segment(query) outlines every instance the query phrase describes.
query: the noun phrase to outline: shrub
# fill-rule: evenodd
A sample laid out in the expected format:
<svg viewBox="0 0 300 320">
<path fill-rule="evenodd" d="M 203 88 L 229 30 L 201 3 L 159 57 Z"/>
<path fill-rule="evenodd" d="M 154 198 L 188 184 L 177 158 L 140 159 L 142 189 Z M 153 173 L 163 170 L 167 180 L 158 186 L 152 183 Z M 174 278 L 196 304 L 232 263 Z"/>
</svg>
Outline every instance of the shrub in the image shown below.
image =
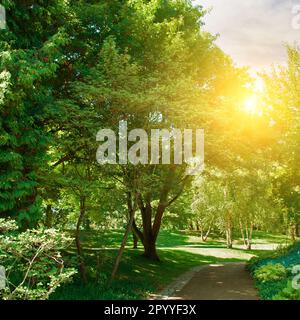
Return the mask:
<svg viewBox="0 0 300 320">
<path fill-rule="evenodd" d="M 300 300 L 300 289 L 295 289 L 292 287 L 292 283 L 293 282 L 289 281 L 287 287 L 285 288 L 279 293 L 273 297 L 273 300 Z"/>
<path fill-rule="evenodd" d="M 56 290 L 61 284 L 69 280 L 76 271 L 71 268 L 65 268 L 64 261 L 60 251 L 65 249 L 72 243 L 72 239 L 66 236 L 63 232 L 53 229 L 28 230 L 24 232 L 18 232 L 16 224 L 12 221 L 0 219 L 0 264 L 6 268 L 6 279 L 7 285 L 5 289 L 0 290 L 0 298 L 7 300 L 41 300 L 48 299 L 50 294 Z"/>
<path fill-rule="evenodd" d="M 271 281 L 277 281 L 286 278 L 287 274 L 287 270 L 283 265 L 278 263 L 279 264 L 269 264 L 259 267 L 256 271 L 255 269 L 254 275 L 257 280 L 264 283 L 264 282 Z"/>
</svg>

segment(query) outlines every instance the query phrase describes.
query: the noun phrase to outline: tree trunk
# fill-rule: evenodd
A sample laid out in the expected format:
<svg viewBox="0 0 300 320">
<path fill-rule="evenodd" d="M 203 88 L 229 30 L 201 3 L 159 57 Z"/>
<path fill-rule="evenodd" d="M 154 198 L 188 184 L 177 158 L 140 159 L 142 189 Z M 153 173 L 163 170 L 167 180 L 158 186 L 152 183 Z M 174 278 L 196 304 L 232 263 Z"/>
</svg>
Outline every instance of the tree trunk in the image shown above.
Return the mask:
<svg viewBox="0 0 300 320">
<path fill-rule="evenodd" d="M 246 237 L 245 237 L 243 225 L 241 221 L 239 222 L 240 226 L 240 230 L 243 242 L 245 247 L 247 246 L 247 244 Z"/>
<path fill-rule="evenodd" d="M 91 231 L 91 222 L 89 218 L 90 217 L 85 217 L 84 222 L 84 230 L 87 231 Z"/>
<path fill-rule="evenodd" d="M 133 243 L 133 249 L 137 249 L 138 247 L 138 236 L 134 233 L 136 232 L 132 231 Z"/>
<path fill-rule="evenodd" d="M 207 232 L 206 233 L 203 237 L 203 241 L 206 242 L 208 238 L 208 237 L 210 234 L 212 228 L 211 224 L 208 228 Z"/>
<path fill-rule="evenodd" d="M 294 224 L 290 226 L 290 230 L 289 231 L 291 240 L 294 242 L 296 241 L 297 232 L 297 228 L 295 224 Z"/>
<path fill-rule="evenodd" d="M 226 217 L 226 238 L 227 248 L 231 249 L 233 246 L 233 234 L 232 236 L 233 229 L 232 224 L 231 215 L 230 215 Z"/>
<path fill-rule="evenodd" d="M 251 250 L 252 248 L 252 239 L 253 229 L 253 225 L 251 225 L 249 230 L 247 230 L 247 250 Z"/>
<path fill-rule="evenodd" d="M 141 241 L 144 247 L 144 256 L 151 260 L 158 261 L 160 260 L 157 253 L 156 248 L 156 242 L 160 229 L 164 212 L 166 208 L 172 204 L 182 194 L 184 186 L 188 178 L 185 178 L 183 182 L 179 192 L 170 200 L 168 200 L 168 196 L 171 189 L 174 177 L 174 167 L 172 167 L 167 176 L 160 194 L 159 202 L 155 211 L 154 217 L 152 217 L 153 213 L 154 213 L 151 205 L 152 199 L 153 201 L 151 192 L 145 194 L 144 200 L 141 193 L 139 192 L 136 193 L 137 204 L 140 210 L 142 218 L 143 226 L 143 230 L 141 233 L 136 226 L 134 222 L 133 227 Z"/>
<path fill-rule="evenodd" d="M 86 267 L 84 259 L 83 250 L 80 238 L 80 228 L 84 219 L 85 215 L 85 196 L 81 196 L 80 199 L 80 213 L 77 222 L 75 235 L 75 239 L 78 257 L 78 263 L 80 275 L 83 282 L 86 283 L 87 281 L 87 276 Z"/>
<path fill-rule="evenodd" d="M 143 242 L 144 248 L 144 256 L 149 259 L 155 261 L 160 261 L 159 257 L 156 250 L 156 240 L 151 233 L 148 235 L 144 235 L 144 244 Z"/>
<path fill-rule="evenodd" d="M 52 228 L 53 222 L 53 218 L 52 207 L 51 205 L 47 205 L 45 215 L 46 213 L 45 220 L 45 226 L 48 228 Z"/>
<path fill-rule="evenodd" d="M 127 195 L 128 199 L 129 219 L 123 238 L 114 266 L 112 272 L 110 280 L 108 285 L 111 286 L 112 283 L 118 270 L 121 259 L 123 254 L 128 237 L 132 229 L 132 225 L 134 220 L 135 209 L 132 204 L 131 194 L 129 191 Z"/>
<path fill-rule="evenodd" d="M 200 231 L 201 239 L 204 243 L 205 240 L 204 239 L 204 231 L 202 225 L 201 226 Z"/>
<path fill-rule="evenodd" d="M 161 219 L 156 219 L 152 227 L 152 209 L 150 201 L 147 200 L 146 206 L 144 207 L 143 212 L 143 236 L 144 256 L 147 258 L 151 260 L 158 261 L 160 260 L 156 251 L 156 242 L 161 223 Z M 156 214 L 156 218 L 158 214 L 158 211 L 160 215 L 161 214 L 163 213 L 163 209 L 158 206 Z"/>
<path fill-rule="evenodd" d="M 226 231 L 226 240 L 227 248 L 230 249 L 233 247 L 232 231 L 232 229 L 231 228 L 227 228 Z"/>
</svg>

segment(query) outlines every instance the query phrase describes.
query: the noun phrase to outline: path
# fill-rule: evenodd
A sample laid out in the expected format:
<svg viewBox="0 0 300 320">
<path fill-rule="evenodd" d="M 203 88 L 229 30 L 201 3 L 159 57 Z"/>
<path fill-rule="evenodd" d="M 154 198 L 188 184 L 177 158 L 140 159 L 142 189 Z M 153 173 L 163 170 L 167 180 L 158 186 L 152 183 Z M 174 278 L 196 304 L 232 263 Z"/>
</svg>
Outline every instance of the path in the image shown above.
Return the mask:
<svg viewBox="0 0 300 320">
<path fill-rule="evenodd" d="M 257 293 L 252 278 L 245 268 L 246 264 L 244 263 L 221 263 L 223 264 L 210 265 L 197 267 L 183 275 L 165 289 L 158 295 L 152 298 L 157 299 L 172 299 L 179 300 L 183 299 L 190 300 L 258 300 Z"/>
</svg>

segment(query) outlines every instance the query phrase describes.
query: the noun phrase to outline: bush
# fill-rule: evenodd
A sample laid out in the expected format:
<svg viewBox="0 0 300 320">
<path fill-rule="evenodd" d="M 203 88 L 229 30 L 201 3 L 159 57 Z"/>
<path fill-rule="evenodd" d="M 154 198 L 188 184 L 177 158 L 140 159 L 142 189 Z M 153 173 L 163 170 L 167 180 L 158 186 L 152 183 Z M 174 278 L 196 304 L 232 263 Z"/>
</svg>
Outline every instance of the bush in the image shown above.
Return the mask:
<svg viewBox="0 0 300 320">
<path fill-rule="evenodd" d="M 300 300 L 300 289 L 295 289 L 292 287 L 292 283 L 293 282 L 289 281 L 287 287 L 285 288 L 279 293 L 273 297 L 273 300 Z"/>
<path fill-rule="evenodd" d="M 281 264 L 271 264 L 272 263 L 259 267 L 256 271 L 255 269 L 254 275 L 257 280 L 264 283 L 264 282 L 273 281 L 278 281 L 283 279 L 286 278 L 287 274 L 287 269 Z"/>
<path fill-rule="evenodd" d="M 6 268 L 6 280 L 7 284 L 6 288 L 0 290 L 0 298 L 7 300 L 41 300 L 48 299 L 50 294 L 56 290 L 61 284 L 69 280 L 76 271 L 71 268 L 65 268 L 64 261 L 60 251 L 65 249 L 72 243 L 72 239 L 66 236 L 63 232 L 53 229 L 28 230 L 24 232 L 18 232 L 16 224 L 12 221 L 0 219 L 0 264 Z"/>
<path fill-rule="evenodd" d="M 262 300 L 273 300 L 273 297 L 281 292 L 287 285 L 287 279 L 283 279 L 278 281 L 258 282 L 257 280 L 256 285 L 256 286 L 259 292 L 259 295 Z"/>
<path fill-rule="evenodd" d="M 294 267 L 299 265 L 300 261 L 300 246 L 299 243 L 292 246 L 280 246 L 275 252 L 269 253 L 266 256 L 258 258 L 254 258 L 249 262 L 248 269 L 250 270 L 256 281 L 256 286 L 258 289 L 260 297 L 264 300 L 299 300 L 299 294 L 298 290 L 293 289 L 291 283 L 294 275 L 292 271 Z"/>
</svg>

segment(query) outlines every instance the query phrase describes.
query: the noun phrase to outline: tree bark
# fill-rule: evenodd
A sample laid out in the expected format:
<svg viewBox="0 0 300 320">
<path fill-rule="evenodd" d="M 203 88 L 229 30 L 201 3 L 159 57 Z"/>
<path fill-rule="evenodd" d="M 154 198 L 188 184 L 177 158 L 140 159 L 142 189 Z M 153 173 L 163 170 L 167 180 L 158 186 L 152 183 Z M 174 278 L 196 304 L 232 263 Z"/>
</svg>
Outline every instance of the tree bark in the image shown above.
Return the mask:
<svg viewBox="0 0 300 320">
<path fill-rule="evenodd" d="M 143 228 L 143 243 L 142 241 L 144 248 L 144 257 L 148 258 L 148 259 L 156 261 L 160 261 L 156 249 L 156 241 L 160 226 L 160 224 L 161 220 L 156 220 L 156 225 L 154 222 L 152 227 L 152 209 L 150 199 L 146 199 L 146 204 L 143 208 L 142 206 Z"/>
<path fill-rule="evenodd" d="M 247 230 L 247 250 L 251 250 L 252 248 L 252 239 L 253 229 L 253 225 L 251 225 L 249 230 Z"/>
<path fill-rule="evenodd" d="M 162 206 L 158 206 L 156 214 L 156 218 L 157 218 L 154 222 L 152 227 L 152 210 L 150 198 L 145 200 L 146 204 L 144 204 L 141 194 L 138 192 L 136 196 L 137 200 L 137 204 L 140 210 L 142 217 L 143 228 L 142 232 L 139 230 L 134 221 L 132 227 L 135 233 L 138 237 L 142 243 L 144 248 L 144 256 L 150 260 L 156 261 L 160 261 L 156 249 L 156 242 L 159 231 L 160 230 L 161 220 L 164 209 Z M 159 213 L 160 217 L 157 217 Z"/>
<path fill-rule="evenodd" d="M 203 237 L 203 241 L 206 242 L 208 238 L 209 234 L 210 236 L 211 228 L 212 228 L 210 225 L 206 233 Z"/>
<path fill-rule="evenodd" d="M 226 238 L 227 248 L 229 248 L 229 249 L 233 247 L 233 234 L 232 236 L 233 229 L 232 222 L 230 214 L 226 219 Z"/>
<path fill-rule="evenodd" d="M 203 227 L 201 224 L 200 231 L 201 240 L 204 242 L 204 232 Z"/>
<path fill-rule="evenodd" d="M 149 259 L 155 261 L 160 261 L 160 259 L 157 253 L 156 246 L 156 240 L 153 235 L 152 233 L 145 235 L 144 241 L 143 246 L 144 244 L 144 256 Z"/>
<path fill-rule="evenodd" d="M 51 205 L 47 205 L 45 215 L 46 215 L 45 218 L 45 226 L 48 228 L 52 228 L 53 222 L 53 218 L 52 207 Z"/>
<path fill-rule="evenodd" d="M 129 219 L 123 238 L 120 248 L 113 268 L 110 280 L 108 285 L 111 286 L 112 283 L 118 270 L 119 266 L 125 247 L 128 237 L 132 229 L 132 225 L 134 220 L 135 209 L 133 205 L 132 204 L 132 196 L 130 192 L 128 192 L 127 195 L 128 206 L 129 214 Z"/>
<path fill-rule="evenodd" d="M 231 228 L 227 228 L 226 231 L 226 238 L 227 248 L 230 249 L 233 247 L 232 233 L 232 229 Z"/>
<path fill-rule="evenodd" d="M 91 222 L 89 218 L 89 217 L 86 216 L 84 220 L 84 230 L 87 231 L 91 231 Z"/>
<path fill-rule="evenodd" d="M 134 233 L 136 232 L 132 231 L 133 243 L 133 249 L 137 249 L 138 247 L 138 236 Z"/>
<path fill-rule="evenodd" d="M 246 237 L 245 237 L 243 225 L 241 221 L 239 221 L 240 226 L 240 230 L 243 241 L 245 248 L 247 246 Z"/>
<path fill-rule="evenodd" d="M 202 224 L 200 224 L 200 228 L 201 240 L 204 242 L 206 242 L 211 231 L 212 226 L 210 224 L 206 232 L 205 234 L 205 232 Z"/>
<path fill-rule="evenodd" d="M 290 226 L 290 228 L 289 232 L 291 240 L 294 242 L 296 241 L 297 232 L 297 228 L 295 224 L 294 224 Z"/>
<path fill-rule="evenodd" d="M 139 192 L 136 193 L 137 204 L 141 212 L 143 228 L 141 233 L 133 221 L 133 229 L 134 231 L 141 241 L 144 247 L 144 256 L 151 260 L 158 261 L 160 260 L 157 253 L 156 248 L 156 242 L 160 229 L 164 212 L 165 212 L 166 208 L 172 204 L 182 194 L 184 186 L 188 178 L 183 179 L 181 187 L 178 193 L 169 201 L 168 198 L 173 183 L 174 177 L 174 168 L 171 168 L 165 180 L 162 188 L 160 194 L 158 206 L 155 211 L 151 206 L 152 196 L 151 192 L 147 193 L 142 198 L 142 194 Z M 151 216 L 155 213 L 154 217 Z"/>
</svg>

